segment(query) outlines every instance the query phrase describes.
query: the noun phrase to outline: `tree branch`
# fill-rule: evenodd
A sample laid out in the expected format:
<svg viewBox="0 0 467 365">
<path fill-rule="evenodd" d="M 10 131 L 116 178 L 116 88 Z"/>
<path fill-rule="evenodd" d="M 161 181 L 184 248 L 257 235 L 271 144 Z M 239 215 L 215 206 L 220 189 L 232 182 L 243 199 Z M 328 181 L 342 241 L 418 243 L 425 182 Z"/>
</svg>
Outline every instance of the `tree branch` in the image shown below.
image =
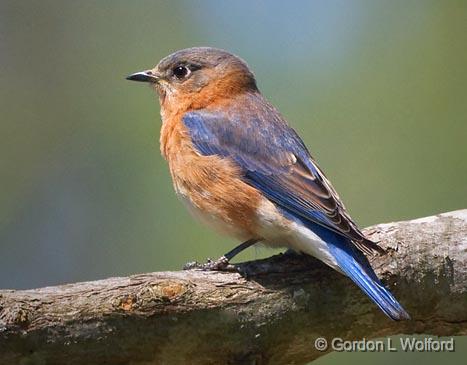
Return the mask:
<svg viewBox="0 0 467 365">
<path fill-rule="evenodd" d="M 239 264 L 240 271 L 248 273 L 248 278 L 235 273 L 204 272 L 200 271 L 162 272 L 21 291 L 0 290 L 0 364 L 185 364 L 303 364 L 324 354 L 313 347 L 316 337 L 354 339 L 420 333 L 442 336 L 467 334 L 467 209 L 411 221 L 377 225 L 367 229 L 365 233 L 390 251 L 387 255 L 374 259 L 372 265 L 412 316 L 412 321 L 392 322 L 352 284 L 350 280 L 311 258 L 297 255 L 278 255 L 268 259 Z"/>
</svg>

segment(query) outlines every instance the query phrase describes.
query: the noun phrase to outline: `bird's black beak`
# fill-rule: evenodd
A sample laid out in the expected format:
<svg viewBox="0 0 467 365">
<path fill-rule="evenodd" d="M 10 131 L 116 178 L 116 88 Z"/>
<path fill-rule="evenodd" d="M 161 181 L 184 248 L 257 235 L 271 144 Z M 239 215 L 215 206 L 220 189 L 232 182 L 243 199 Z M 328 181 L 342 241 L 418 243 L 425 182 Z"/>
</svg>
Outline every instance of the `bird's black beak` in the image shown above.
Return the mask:
<svg viewBox="0 0 467 365">
<path fill-rule="evenodd" d="M 144 82 L 148 82 L 157 83 L 160 77 L 161 76 L 154 73 L 154 72 L 150 70 L 146 70 L 146 71 L 137 72 L 126 77 L 127 80 L 137 81 Z"/>
</svg>

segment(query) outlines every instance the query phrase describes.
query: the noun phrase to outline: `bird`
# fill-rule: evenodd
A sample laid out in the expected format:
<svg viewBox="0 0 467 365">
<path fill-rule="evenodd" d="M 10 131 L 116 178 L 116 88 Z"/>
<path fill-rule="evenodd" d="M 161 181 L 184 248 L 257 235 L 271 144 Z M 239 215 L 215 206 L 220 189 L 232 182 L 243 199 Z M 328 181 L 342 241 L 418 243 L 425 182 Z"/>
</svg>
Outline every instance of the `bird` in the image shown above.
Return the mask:
<svg viewBox="0 0 467 365">
<path fill-rule="evenodd" d="M 167 162 L 175 190 L 190 212 L 202 222 L 220 232 L 238 239 L 241 244 L 211 264 L 211 269 L 220 269 L 241 251 L 259 242 L 271 247 L 287 247 L 297 252 L 313 256 L 337 271 L 347 276 L 392 320 L 410 319 L 409 315 L 376 275 L 366 256 L 384 254 L 385 250 L 364 235 L 350 216 L 336 191 L 299 136 L 280 113 L 260 92 L 254 75 L 245 61 L 228 51 L 210 47 L 194 47 L 177 51 L 163 58 L 155 67 L 128 75 L 128 80 L 150 83 L 157 93 L 161 112 L 160 151 Z"/>
</svg>

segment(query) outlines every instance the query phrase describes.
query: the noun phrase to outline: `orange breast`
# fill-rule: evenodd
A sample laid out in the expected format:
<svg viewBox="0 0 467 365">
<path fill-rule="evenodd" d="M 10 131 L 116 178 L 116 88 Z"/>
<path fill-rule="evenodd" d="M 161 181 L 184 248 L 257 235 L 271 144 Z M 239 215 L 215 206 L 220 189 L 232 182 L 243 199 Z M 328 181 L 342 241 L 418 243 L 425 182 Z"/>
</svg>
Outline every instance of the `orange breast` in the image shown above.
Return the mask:
<svg viewBox="0 0 467 365">
<path fill-rule="evenodd" d="M 181 197 L 187 204 L 191 211 L 203 221 L 218 230 L 242 239 L 256 238 L 257 218 L 257 210 L 262 198 L 260 193 L 255 189 L 242 181 L 240 171 L 231 160 L 214 156 L 202 156 L 196 152 L 191 142 L 186 129 L 181 120 L 181 115 L 176 114 L 164 120 L 161 132 L 161 151 L 168 162 L 175 189 Z"/>
</svg>

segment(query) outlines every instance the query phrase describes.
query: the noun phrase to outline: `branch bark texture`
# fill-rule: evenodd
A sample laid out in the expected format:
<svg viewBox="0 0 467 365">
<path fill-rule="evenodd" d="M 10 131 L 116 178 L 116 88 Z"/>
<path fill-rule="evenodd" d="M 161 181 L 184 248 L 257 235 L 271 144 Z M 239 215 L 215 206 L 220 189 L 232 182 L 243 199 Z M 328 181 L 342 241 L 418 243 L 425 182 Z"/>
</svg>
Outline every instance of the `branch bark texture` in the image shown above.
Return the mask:
<svg viewBox="0 0 467 365">
<path fill-rule="evenodd" d="M 0 290 L 0 364 L 250 364 L 303 364 L 325 354 L 316 350 L 313 345 L 316 337 L 354 339 L 421 333 L 442 336 L 467 335 L 467 209 L 410 221 L 376 225 L 366 229 L 366 234 L 388 249 L 388 254 L 374 259 L 372 263 L 378 274 L 412 316 L 411 321 L 393 322 L 378 310 L 350 280 L 310 257 L 286 254 L 237 265 L 242 273 L 209 272 L 197 271 L 161 272 L 29 290 Z"/>
</svg>

